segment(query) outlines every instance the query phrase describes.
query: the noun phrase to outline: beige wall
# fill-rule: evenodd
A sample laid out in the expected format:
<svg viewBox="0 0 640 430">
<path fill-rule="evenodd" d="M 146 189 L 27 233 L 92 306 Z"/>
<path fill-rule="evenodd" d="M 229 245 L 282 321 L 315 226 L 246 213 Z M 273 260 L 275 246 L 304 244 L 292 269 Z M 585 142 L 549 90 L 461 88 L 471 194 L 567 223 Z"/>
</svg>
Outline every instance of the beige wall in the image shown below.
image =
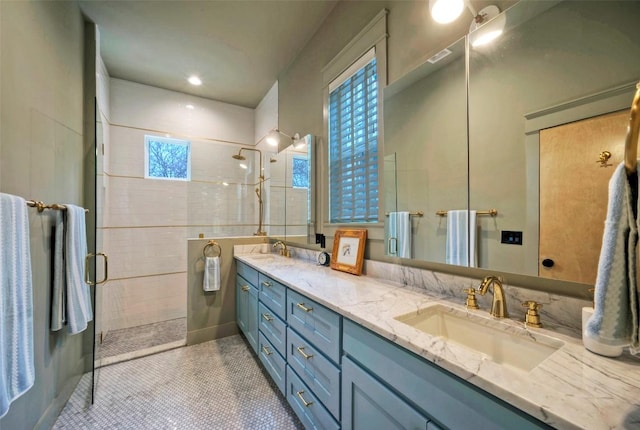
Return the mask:
<svg viewBox="0 0 640 430">
<path fill-rule="evenodd" d="M 0 155 L 0 191 L 50 203 L 70 203 L 83 205 L 83 22 L 77 5 L 73 2 L 11 2 L 1 1 L 0 6 L 0 95 L 0 139 L 2 143 Z M 33 286 L 34 346 L 36 378 L 35 384 L 28 392 L 13 402 L 7 415 L 0 420 L 0 429 L 14 429 L 49 428 L 67 399 L 84 369 L 83 340 L 91 337 L 91 328 L 81 334 L 68 336 L 64 329 L 54 334 L 49 331 L 49 311 L 51 280 L 51 231 L 53 224 L 53 213 L 49 211 L 39 214 L 35 209 L 30 211 L 30 225 Z"/>
</svg>

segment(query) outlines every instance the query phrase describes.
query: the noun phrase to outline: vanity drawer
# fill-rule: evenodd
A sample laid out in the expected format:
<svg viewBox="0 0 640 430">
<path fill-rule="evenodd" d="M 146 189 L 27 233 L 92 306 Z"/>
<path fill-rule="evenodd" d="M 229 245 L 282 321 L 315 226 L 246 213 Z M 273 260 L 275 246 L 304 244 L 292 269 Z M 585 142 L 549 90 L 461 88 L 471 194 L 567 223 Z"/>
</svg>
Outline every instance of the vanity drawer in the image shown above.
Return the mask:
<svg viewBox="0 0 640 430">
<path fill-rule="evenodd" d="M 285 360 L 276 350 L 273 346 L 263 334 L 259 333 L 258 355 L 265 368 L 272 378 L 282 393 L 282 394 L 286 396 L 286 364 Z"/>
<path fill-rule="evenodd" d="M 339 369 L 333 364 L 308 342 L 289 328 L 287 331 L 287 362 L 297 374 L 336 419 L 340 418 L 340 380 L 341 373 Z"/>
<path fill-rule="evenodd" d="M 338 365 L 341 346 L 341 317 L 336 313 L 290 289 L 287 295 L 287 320 L 288 324 L 309 341 L 319 350 L 323 352 L 329 359 Z"/>
<path fill-rule="evenodd" d="M 272 343 L 274 347 L 283 357 L 286 356 L 286 324 L 267 307 L 261 302 L 259 302 L 258 324 L 260 332 Z"/>
<path fill-rule="evenodd" d="M 255 287 L 257 288 L 258 284 L 258 271 L 255 269 L 240 261 L 236 260 L 236 266 L 237 274 L 241 276 Z"/>
<path fill-rule="evenodd" d="M 258 284 L 260 300 L 264 303 L 277 315 L 282 319 L 286 321 L 286 293 L 287 289 L 285 286 L 266 275 L 259 273 L 259 284 Z"/>
<path fill-rule="evenodd" d="M 287 366 L 287 391 L 286 396 L 288 402 L 307 430 L 312 429 L 320 429 L 339 430 L 340 426 L 333 418 L 329 412 L 323 407 L 321 403 L 295 373 L 290 366 Z"/>
</svg>

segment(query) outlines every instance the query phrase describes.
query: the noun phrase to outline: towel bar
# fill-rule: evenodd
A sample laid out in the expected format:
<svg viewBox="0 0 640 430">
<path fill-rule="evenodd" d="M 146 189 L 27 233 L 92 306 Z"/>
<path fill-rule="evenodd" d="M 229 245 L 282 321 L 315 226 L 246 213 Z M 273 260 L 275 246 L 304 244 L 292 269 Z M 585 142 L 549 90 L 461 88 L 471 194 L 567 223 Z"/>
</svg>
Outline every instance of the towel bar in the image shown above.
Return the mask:
<svg viewBox="0 0 640 430">
<path fill-rule="evenodd" d="M 216 241 L 212 240 L 211 240 L 204 246 L 203 251 L 203 255 L 206 259 L 207 255 L 206 253 L 209 247 L 213 247 L 217 248 L 217 255 L 214 255 L 214 257 L 217 256 L 221 256 L 221 247 Z"/>
<path fill-rule="evenodd" d="M 477 216 L 478 215 L 489 215 L 493 217 L 497 216 L 498 212 L 497 209 L 491 209 L 489 210 L 484 210 L 476 211 Z M 440 211 L 436 211 L 436 215 L 443 217 L 446 216 L 448 211 L 442 210 L 438 210 Z"/>
<path fill-rule="evenodd" d="M 38 212 L 42 212 L 46 209 L 60 210 L 64 211 L 67 209 L 65 205 L 59 204 L 52 204 L 48 205 L 41 201 L 29 200 L 27 200 L 26 203 L 28 206 L 37 208 Z M 90 211 L 87 209 L 85 209 L 85 213 L 87 213 Z"/>
<path fill-rule="evenodd" d="M 409 212 L 409 216 L 414 216 L 423 217 L 424 213 L 423 211 L 416 211 L 414 212 Z M 386 215 L 384 216 L 389 217 L 390 215 L 390 213 L 388 212 L 384 214 Z"/>
</svg>

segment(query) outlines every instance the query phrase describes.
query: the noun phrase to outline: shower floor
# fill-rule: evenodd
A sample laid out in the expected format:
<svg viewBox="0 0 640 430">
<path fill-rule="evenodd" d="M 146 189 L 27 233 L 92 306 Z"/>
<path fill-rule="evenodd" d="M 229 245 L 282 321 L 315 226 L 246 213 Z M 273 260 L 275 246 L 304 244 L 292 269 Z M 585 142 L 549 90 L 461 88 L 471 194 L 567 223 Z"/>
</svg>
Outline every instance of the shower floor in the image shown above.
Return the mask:
<svg viewBox="0 0 640 430">
<path fill-rule="evenodd" d="M 96 356 L 96 367 L 103 366 L 137 358 L 186 345 L 186 317 L 118 330 L 108 332 L 98 350 Z"/>
</svg>

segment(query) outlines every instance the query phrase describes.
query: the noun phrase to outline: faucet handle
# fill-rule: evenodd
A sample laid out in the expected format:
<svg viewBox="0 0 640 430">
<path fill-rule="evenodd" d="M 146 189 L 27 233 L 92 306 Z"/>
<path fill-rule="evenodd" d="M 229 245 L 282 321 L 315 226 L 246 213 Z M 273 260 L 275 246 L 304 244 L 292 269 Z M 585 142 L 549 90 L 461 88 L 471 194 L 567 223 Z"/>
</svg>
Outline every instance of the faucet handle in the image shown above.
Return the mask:
<svg viewBox="0 0 640 430">
<path fill-rule="evenodd" d="M 527 308 L 527 312 L 525 316 L 525 321 L 526 325 L 532 327 L 536 328 L 540 328 L 543 326 L 541 322 L 540 317 L 538 310 L 544 306 L 534 301 L 526 301 L 521 303 L 523 307 Z"/>
<path fill-rule="evenodd" d="M 475 310 L 479 309 L 479 308 L 475 294 L 476 292 L 475 288 L 471 287 L 470 288 L 464 289 L 462 291 L 467 293 L 466 301 L 466 305 L 467 309 L 475 309 Z"/>
</svg>

